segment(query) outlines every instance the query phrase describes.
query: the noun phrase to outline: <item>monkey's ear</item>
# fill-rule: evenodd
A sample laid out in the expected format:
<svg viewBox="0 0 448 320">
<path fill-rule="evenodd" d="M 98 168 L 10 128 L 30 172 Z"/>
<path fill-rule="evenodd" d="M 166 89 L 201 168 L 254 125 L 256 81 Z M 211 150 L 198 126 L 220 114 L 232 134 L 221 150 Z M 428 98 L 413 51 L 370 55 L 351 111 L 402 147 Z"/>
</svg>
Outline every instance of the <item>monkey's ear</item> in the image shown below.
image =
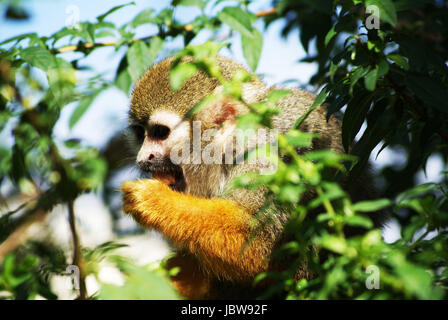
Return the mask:
<svg viewBox="0 0 448 320">
<path fill-rule="evenodd" d="M 231 124 L 235 124 L 236 118 L 244 112 L 244 108 L 240 104 L 229 99 L 219 99 L 214 101 L 200 110 L 197 114 L 195 118 L 201 121 L 204 126 L 208 128 L 219 128 Z"/>
</svg>

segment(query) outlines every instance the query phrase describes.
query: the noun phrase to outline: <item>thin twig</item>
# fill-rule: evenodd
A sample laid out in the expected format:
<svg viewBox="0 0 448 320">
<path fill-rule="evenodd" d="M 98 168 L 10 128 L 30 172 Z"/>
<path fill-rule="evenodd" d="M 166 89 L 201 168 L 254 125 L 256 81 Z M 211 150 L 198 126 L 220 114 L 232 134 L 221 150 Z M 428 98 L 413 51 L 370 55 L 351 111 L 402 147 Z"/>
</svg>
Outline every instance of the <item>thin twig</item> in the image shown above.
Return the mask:
<svg viewBox="0 0 448 320">
<path fill-rule="evenodd" d="M 79 270 L 79 284 L 80 294 L 79 298 L 82 300 L 87 300 L 87 295 L 85 279 L 84 265 L 79 238 L 77 232 L 73 202 L 72 200 L 67 203 L 68 208 L 70 229 L 72 234 L 73 248 L 73 265 L 77 266 Z"/>
<path fill-rule="evenodd" d="M 275 8 L 270 8 L 272 9 L 268 9 L 266 10 L 260 11 L 254 14 L 258 17 L 262 17 L 275 14 L 277 13 L 277 9 Z"/>
<path fill-rule="evenodd" d="M 21 204 L 16 208 L 5 213 L 1 215 L 1 217 L 8 216 L 8 217 L 11 216 L 16 213 L 20 211 L 28 205 L 29 205 L 29 203 L 36 200 L 37 199 L 33 198 L 31 199 L 30 199 Z"/>
</svg>

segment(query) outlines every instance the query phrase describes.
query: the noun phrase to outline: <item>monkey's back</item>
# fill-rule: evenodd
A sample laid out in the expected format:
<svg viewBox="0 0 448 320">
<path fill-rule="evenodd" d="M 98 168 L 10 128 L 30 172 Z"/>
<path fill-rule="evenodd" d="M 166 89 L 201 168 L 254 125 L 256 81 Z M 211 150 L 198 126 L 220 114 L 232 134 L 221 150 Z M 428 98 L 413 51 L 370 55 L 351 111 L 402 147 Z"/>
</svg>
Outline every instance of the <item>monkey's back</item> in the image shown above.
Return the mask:
<svg viewBox="0 0 448 320">
<path fill-rule="evenodd" d="M 313 140 L 313 145 L 311 149 L 330 149 L 339 153 L 345 153 L 342 145 L 341 122 L 333 115 L 327 120 L 327 111 L 326 107 L 321 105 L 315 108 L 301 124 L 298 129 L 304 132 L 319 133 L 319 138 Z M 314 102 L 316 97 L 314 94 L 298 89 L 290 89 L 290 94 L 280 99 L 277 105 L 281 110 L 280 114 L 273 117 L 272 122 L 275 129 L 282 133 L 284 133 L 291 129 L 299 118 L 307 112 Z"/>
</svg>

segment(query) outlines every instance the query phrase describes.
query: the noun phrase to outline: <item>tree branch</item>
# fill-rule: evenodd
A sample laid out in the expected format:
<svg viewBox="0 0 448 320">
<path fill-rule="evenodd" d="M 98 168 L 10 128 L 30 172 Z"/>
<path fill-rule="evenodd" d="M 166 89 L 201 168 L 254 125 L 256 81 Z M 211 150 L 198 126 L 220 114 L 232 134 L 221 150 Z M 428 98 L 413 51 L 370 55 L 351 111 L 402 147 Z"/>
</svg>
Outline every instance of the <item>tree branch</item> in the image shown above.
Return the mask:
<svg viewBox="0 0 448 320">
<path fill-rule="evenodd" d="M 115 46 L 118 42 L 110 41 L 112 42 L 90 43 L 81 43 L 77 45 L 71 45 L 56 49 L 52 49 L 51 52 L 56 54 L 59 53 L 63 53 L 77 51 L 83 51 L 87 49 L 93 49 L 98 47 L 111 46 Z M 254 14 L 258 17 L 262 17 L 278 13 L 276 8 L 272 8 L 266 10 L 260 11 Z M 146 41 L 151 39 L 157 36 L 158 34 L 154 35 L 136 39 L 132 39 L 133 42 L 140 41 Z M 182 28 L 186 31 L 190 31 L 194 28 L 191 24 L 187 24 Z M 168 33 L 167 35 L 172 35 Z"/>
<path fill-rule="evenodd" d="M 37 222 L 42 222 L 49 212 L 41 209 L 35 208 L 27 212 L 17 225 L 15 229 L 8 237 L 5 241 L 0 244 L 0 261 L 9 253 L 14 250 L 28 239 L 30 235 L 28 232 L 30 226 Z"/>
</svg>

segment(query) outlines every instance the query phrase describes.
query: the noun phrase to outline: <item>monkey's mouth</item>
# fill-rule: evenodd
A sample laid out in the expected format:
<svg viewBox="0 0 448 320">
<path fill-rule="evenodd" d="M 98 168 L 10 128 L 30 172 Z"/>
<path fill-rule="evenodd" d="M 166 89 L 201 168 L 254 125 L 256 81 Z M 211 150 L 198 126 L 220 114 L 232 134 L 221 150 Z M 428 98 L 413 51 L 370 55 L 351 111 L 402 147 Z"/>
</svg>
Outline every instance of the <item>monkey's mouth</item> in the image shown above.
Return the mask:
<svg viewBox="0 0 448 320">
<path fill-rule="evenodd" d="M 160 159 L 149 161 L 140 161 L 137 163 L 142 172 L 149 174 L 152 176 L 147 178 L 155 178 L 160 180 L 168 184 L 173 190 L 181 192 L 185 191 L 186 185 L 184 177 L 183 172 L 180 166 L 173 164 L 169 159 L 165 158 L 166 159 Z"/>
</svg>

